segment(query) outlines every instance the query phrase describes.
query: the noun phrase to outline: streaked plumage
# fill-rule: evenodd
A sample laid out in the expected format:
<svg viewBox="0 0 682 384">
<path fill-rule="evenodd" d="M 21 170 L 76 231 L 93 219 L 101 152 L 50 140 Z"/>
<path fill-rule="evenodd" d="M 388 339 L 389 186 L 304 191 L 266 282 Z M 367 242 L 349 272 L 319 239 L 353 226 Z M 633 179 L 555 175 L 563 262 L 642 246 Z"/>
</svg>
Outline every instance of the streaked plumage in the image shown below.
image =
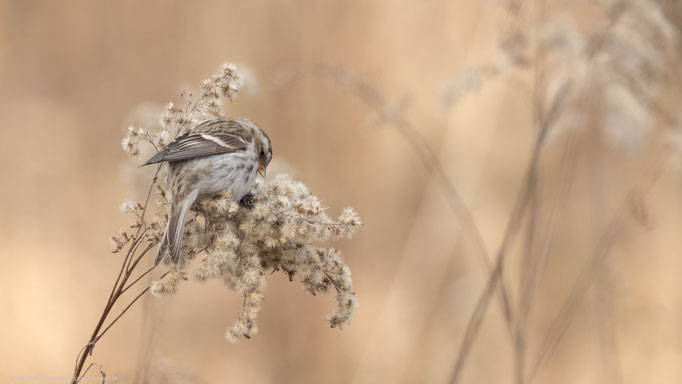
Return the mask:
<svg viewBox="0 0 682 384">
<path fill-rule="evenodd" d="M 249 192 L 258 172 L 263 174 L 272 157 L 272 150 L 269 138 L 259 126 L 244 118 L 206 120 L 194 126 L 185 134 L 181 135 L 147 161 L 144 165 L 167 162 L 169 167 L 166 181 L 172 193 L 171 211 L 167 228 L 161 243 L 155 263 L 158 264 L 168 252 L 174 264 L 178 262 L 182 246 L 182 240 L 186 218 L 190 207 L 195 201 L 213 196 L 227 190 L 231 190 L 233 199 L 239 201 Z"/>
</svg>

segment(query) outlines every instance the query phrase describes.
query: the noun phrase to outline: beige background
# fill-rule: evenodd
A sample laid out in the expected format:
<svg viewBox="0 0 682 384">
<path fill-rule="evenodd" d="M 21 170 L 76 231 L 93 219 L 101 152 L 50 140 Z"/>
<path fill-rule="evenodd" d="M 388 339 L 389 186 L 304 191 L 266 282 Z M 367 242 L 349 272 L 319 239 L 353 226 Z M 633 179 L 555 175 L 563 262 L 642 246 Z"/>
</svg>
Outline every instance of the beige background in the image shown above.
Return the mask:
<svg viewBox="0 0 682 384">
<path fill-rule="evenodd" d="M 351 268 L 360 305 L 352 324 L 343 331 L 330 329 L 323 318 L 334 302 L 328 297 L 312 297 L 281 274 L 270 275 L 256 338 L 232 346 L 222 336 L 238 312 L 241 298 L 217 284 L 186 284 L 176 297 L 150 298 L 131 312 L 96 346 L 93 358 L 121 382 L 132 382 L 146 346 L 153 353 L 144 382 L 348 383 L 445 382 L 451 372 L 464 327 L 486 279 L 485 267 L 469 238 L 458 238 L 458 226 L 443 196 L 407 142 L 393 128 L 375 125 L 376 115 L 352 93 L 327 79 L 306 79 L 283 88 L 275 85 L 282 71 L 322 61 L 342 65 L 375 85 L 392 104 L 407 100 L 406 116 L 427 140 L 469 206 L 491 252 L 498 247 L 530 153 L 532 134 L 528 78 L 521 76 L 492 80 L 453 109 L 442 108 L 439 98 L 448 79 L 464 67 L 493 61 L 505 13 L 491 2 L 468 0 L 398 1 L 78 1 L 1 1 L 0 8 L 0 296 L 0 382 L 15 376 L 70 376 L 76 354 L 88 337 L 112 285 L 121 256 L 109 254 L 108 237 L 129 222 L 117 209 L 123 198 L 136 198 L 148 175 L 122 153 L 119 142 L 126 127 L 140 116 L 177 97 L 181 88 L 195 86 L 227 60 L 253 69 L 261 85 L 243 92 L 227 113 L 251 117 L 269 132 L 277 161 L 285 162 L 336 214 L 347 204 L 356 208 L 366 224 L 353 240 L 336 242 Z M 682 286 L 679 281 L 682 207 L 680 175 L 667 169 L 647 199 L 647 224 L 628 226 L 577 312 L 563 342 L 537 380 L 549 383 L 670 383 L 682 381 Z M 594 144 L 581 147 L 573 192 L 558 231 L 554 255 L 541 282 L 534 312 L 533 345 L 537 345 L 600 234 L 626 184 L 631 158 Z M 513 382 L 513 351 L 496 303 L 489 312 L 465 372 L 465 383 Z M 516 254 L 507 279 L 513 291 L 517 285 Z M 546 170 L 550 191 L 556 167 L 550 162 Z"/>
</svg>

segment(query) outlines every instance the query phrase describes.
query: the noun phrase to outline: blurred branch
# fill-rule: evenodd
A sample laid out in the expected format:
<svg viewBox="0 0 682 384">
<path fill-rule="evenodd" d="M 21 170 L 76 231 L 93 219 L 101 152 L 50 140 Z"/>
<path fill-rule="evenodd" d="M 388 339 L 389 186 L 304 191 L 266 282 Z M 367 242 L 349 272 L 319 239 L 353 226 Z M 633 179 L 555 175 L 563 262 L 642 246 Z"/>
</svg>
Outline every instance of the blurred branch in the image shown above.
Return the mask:
<svg viewBox="0 0 682 384">
<path fill-rule="evenodd" d="M 518 230 L 512 227 L 521 222 L 528 207 L 533 215 L 536 209 L 532 204 L 536 195 L 540 151 L 546 136 L 562 106 L 560 96 L 550 108 L 548 119 L 543 116 L 543 99 L 536 97 L 534 101 L 535 118 L 542 124 L 528 168 L 528 172 L 516 207 L 511 218 L 492 273 L 486 287 L 480 297 L 465 334 L 451 378 L 452 384 L 457 382 L 476 335 L 477 335 L 490 301 L 491 293 L 500 278 L 506 252 L 513 234 Z M 530 310 L 534 289 L 541 267 L 546 261 L 550 251 L 557 220 L 557 210 L 565 203 L 572 178 L 573 163 L 575 154 L 572 145 L 575 134 L 572 130 L 568 132 L 563 154 L 560 176 L 561 184 L 550 217 L 550 225 L 544 239 L 538 256 L 526 255 L 525 259 L 532 268 L 524 271 L 521 300 L 515 331 L 516 383 L 524 383 L 525 353 L 525 323 L 527 314 Z M 612 28 L 616 25 L 627 8 L 627 1 L 621 1 L 610 8 L 609 23 L 604 27 L 604 32 L 595 36 L 588 45 L 585 55 L 591 69 L 594 69 L 593 62 L 599 52 L 603 49 Z M 595 85 L 590 76 L 583 89 L 579 110 L 586 111 L 593 102 Z M 585 126 L 586 117 L 584 112 L 575 127 Z M 535 82 L 541 81 L 543 76 L 536 67 Z M 530 231 L 528 240 L 532 241 L 533 233 Z M 534 220 L 531 216 L 529 225 L 533 226 Z M 540 49 L 537 53 L 541 58 L 543 53 Z M 534 252 L 531 247 L 527 251 Z"/>
<path fill-rule="evenodd" d="M 352 92 L 378 115 L 380 122 L 395 128 L 411 146 L 428 171 L 434 174 L 442 192 L 446 195 L 448 204 L 464 230 L 474 242 L 489 271 L 493 273 L 489 254 L 480 231 L 469 209 L 444 169 L 438 157 L 431 149 L 425 138 L 421 135 L 413 124 L 404 117 L 401 108 L 390 105 L 378 90 L 378 89 L 356 74 L 343 67 L 324 63 L 319 63 L 310 68 L 287 73 L 282 83 L 290 83 L 301 78 L 310 77 L 328 78 Z M 512 327 L 512 312 L 508 292 L 503 281 L 498 290 L 499 298 L 502 306 L 504 318 L 511 336 L 513 336 Z"/>
<path fill-rule="evenodd" d="M 595 276 L 607 258 L 618 236 L 624 228 L 632 214 L 632 206 L 634 202 L 643 200 L 645 196 L 654 185 L 661 173 L 660 168 L 652 172 L 644 172 L 644 178 L 633 185 L 623 200 L 596 246 L 590 259 L 583 268 L 575 282 L 568 297 L 553 321 L 540 347 L 537 358 L 528 375 L 527 382 L 531 383 L 536 377 L 541 368 L 549 361 L 566 332 L 576 312 L 578 306 L 582 301 Z"/>
<path fill-rule="evenodd" d="M 502 242 L 496 255 L 495 264 L 484 290 L 481 294 L 471 316 L 463 337 L 450 381 L 452 383 L 457 383 L 474 341 L 477 336 L 489 304 L 492 294 L 501 280 L 505 259 L 514 239 L 520 230 L 530 203 L 535 194 L 538 176 L 539 160 L 550 124 L 546 124 L 541 129 L 535 143 L 532 157 L 529 163 L 521 190 L 513 211 L 508 222 Z M 567 155 L 572 153 L 571 140 L 566 140 L 564 152 Z"/>
</svg>

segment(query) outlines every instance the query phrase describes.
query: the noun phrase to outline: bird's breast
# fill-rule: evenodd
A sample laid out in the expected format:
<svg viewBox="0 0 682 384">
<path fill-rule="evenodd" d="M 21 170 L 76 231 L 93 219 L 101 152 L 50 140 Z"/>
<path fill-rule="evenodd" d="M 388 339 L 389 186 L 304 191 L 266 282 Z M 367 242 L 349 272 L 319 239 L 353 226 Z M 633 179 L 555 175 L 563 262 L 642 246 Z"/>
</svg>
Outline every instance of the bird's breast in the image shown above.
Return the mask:
<svg viewBox="0 0 682 384">
<path fill-rule="evenodd" d="M 198 161 L 196 165 L 196 171 L 200 176 L 197 185 L 199 191 L 200 197 L 210 197 L 228 190 L 232 190 L 232 196 L 234 200 L 240 200 L 250 189 L 255 179 L 257 168 L 257 163 L 255 157 L 244 153 L 231 153 L 229 154 L 215 155 Z"/>
</svg>

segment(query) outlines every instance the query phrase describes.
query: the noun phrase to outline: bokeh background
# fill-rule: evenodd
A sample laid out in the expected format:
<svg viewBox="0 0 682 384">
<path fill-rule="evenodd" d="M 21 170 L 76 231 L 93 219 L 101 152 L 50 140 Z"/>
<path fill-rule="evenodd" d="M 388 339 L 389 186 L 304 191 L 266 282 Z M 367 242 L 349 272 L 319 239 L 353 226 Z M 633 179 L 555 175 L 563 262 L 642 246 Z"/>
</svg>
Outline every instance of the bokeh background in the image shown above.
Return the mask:
<svg viewBox="0 0 682 384">
<path fill-rule="evenodd" d="M 222 336 L 240 309 L 241 297 L 217 284 L 185 284 L 175 297 L 146 297 L 97 344 L 92 359 L 121 382 L 187 383 L 448 383 L 468 321 L 489 276 L 474 241 L 450 208 L 440 183 L 394 124 L 380 122 L 378 111 L 336 79 L 325 76 L 291 76 L 321 62 L 353 73 L 371 84 L 427 142 L 471 213 L 491 258 L 499 247 L 522 186 L 536 133 L 533 65 L 511 60 L 501 52 L 523 39 L 505 39 L 516 30 L 537 31 L 537 24 L 570 17 L 584 34 L 608 22 L 610 4 L 541 1 L 499 2 L 464 0 L 394 1 L 91 1 L 0 0 L 0 302 L 0 381 L 29 376 L 70 376 L 77 352 L 90 336 L 115 277 L 122 255 L 109 253 L 108 237 L 129 222 L 117 209 L 124 198 L 139 198 L 150 174 L 124 155 L 119 144 L 127 125 L 147 122 L 183 89 L 191 89 L 229 60 L 245 70 L 246 88 L 227 109 L 228 115 L 249 117 L 266 129 L 272 138 L 277 167 L 288 170 L 328 204 L 331 216 L 352 205 L 366 223 L 354 239 L 336 242 L 353 274 L 359 306 L 351 325 L 342 331 L 329 328 L 324 315 L 335 305 L 330 297 L 313 297 L 278 272 L 270 276 L 256 338 L 231 345 Z M 570 314 L 563 338 L 534 379 L 546 383 L 671 383 L 682 382 L 682 283 L 680 277 L 682 198 L 680 172 L 665 158 L 647 195 L 635 198 L 606 258 L 593 269 L 589 285 Z M 527 328 L 527 368 L 538 358 L 541 342 L 629 189 L 651 156 L 645 144 L 675 131 L 680 83 L 670 60 L 659 60 L 668 84 L 653 91 L 672 119 L 649 118 L 635 140 L 623 133 L 627 146 L 596 130 L 594 120 L 572 138 L 571 186 L 551 238 L 551 255 L 539 280 Z M 460 380 L 469 383 L 515 383 L 515 350 L 497 300 L 493 299 Z M 566 139 L 551 137 L 540 164 L 540 233 L 544 233 L 561 183 L 562 155 Z M 527 224 L 523 224 L 506 264 L 505 280 L 513 303 L 517 303 Z M 675 36 L 682 16 L 675 1 L 638 1 L 665 16 L 658 19 Z M 625 103 L 610 109 L 616 131 L 634 124 L 627 114 L 637 107 Z M 504 72 L 460 82 L 468 69 L 490 64 Z M 443 103 L 443 97 L 461 91 L 467 94 L 455 103 Z M 665 49 L 669 57 L 677 57 L 679 46 L 674 38 Z M 600 112 L 586 107 L 576 115 Z"/>
</svg>

